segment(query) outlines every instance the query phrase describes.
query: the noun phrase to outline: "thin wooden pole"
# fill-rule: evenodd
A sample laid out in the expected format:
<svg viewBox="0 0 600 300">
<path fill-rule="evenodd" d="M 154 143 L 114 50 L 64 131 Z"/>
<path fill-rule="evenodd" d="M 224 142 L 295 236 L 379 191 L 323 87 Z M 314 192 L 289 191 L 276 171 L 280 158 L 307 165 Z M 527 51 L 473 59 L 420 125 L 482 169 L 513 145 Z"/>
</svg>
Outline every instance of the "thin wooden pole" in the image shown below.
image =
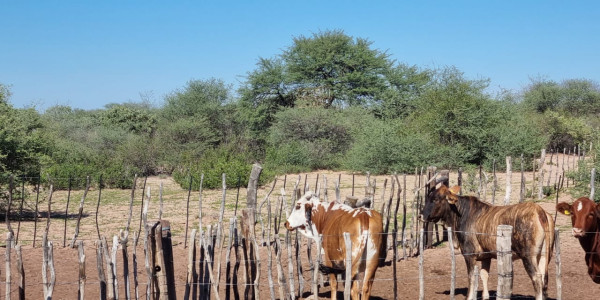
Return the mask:
<svg viewBox="0 0 600 300">
<path fill-rule="evenodd" d="M 7 228 L 10 233 L 14 235 L 14 231 L 13 230 L 10 222 L 12 201 L 13 195 L 13 191 L 14 177 L 15 176 L 11 175 L 9 181 L 9 197 L 6 209 L 5 216 L 5 220 Z"/>
<path fill-rule="evenodd" d="M 68 212 L 70 200 L 70 198 L 72 187 L 72 177 L 69 177 L 68 186 L 68 190 L 66 207 L 65 211 L 64 222 L 63 242 L 63 247 L 66 247 L 66 232 L 67 230 Z"/>
<path fill-rule="evenodd" d="M 188 238 L 187 240 L 188 234 L 189 214 L 189 205 L 192 187 L 193 176 L 190 174 L 188 190 L 187 198 L 186 203 L 186 220 L 185 225 L 184 244 L 184 248 L 187 248 Z"/>
<path fill-rule="evenodd" d="M 277 251 L 276 252 L 277 265 L 277 269 L 279 289 L 280 299 L 286 299 L 289 294 L 289 290 L 288 288 L 287 281 L 283 268 L 281 260 L 282 253 L 281 242 L 279 235 L 275 235 L 275 243 Z"/>
<path fill-rule="evenodd" d="M 424 247 L 423 243 L 424 239 L 424 230 L 422 227 L 420 230 L 419 255 L 419 298 L 420 300 L 424 300 L 425 298 L 424 281 L 424 272 L 423 268 L 424 260 L 424 254 L 423 256 L 424 251 Z"/>
<path fill-rule="evenodd" d="M 473 283 L 473 289 L 471 292 L 472 294 L 471 299 L 477 299 L 478 288 L 480 272 L 480 268 L 479 265 L 475 264 L 473 272 L 473 279 L 472 277 Z"/>
<path fill-rule="evenodd" d="M 41 174 L 39 178 L 38 176 L 38 180 L 36 188 L 36 197 L 35 206 L 34 223 L 34 227 L 33 246 L 31 247 L 35 248 L 36 247 L 37 227 L 38 220 L 39 206 L 40 186 L 41 180 Z"/>
<path fill-rule="evenodd" d="M 84 191 L 84 193 L 81 199 L 78 212 L 78 217 L 77 221 L 74 235 L 71 242 L 70 247 L 73 248 L 75 247 L 76 240 L 79 234 L 81 220 L 83 213 L 84 202 L 90 187 L 90 180 L 89 176 L 87 176 L 86 181 L 86 187 Z"/>
<path fill-rule="evenodd" d="M 6 265 L 5 271 L 6 275 L 5 276 L 5 286 L 6 284 L 5 298 L 6 300 L 10 300 L 11 298 L 11 286 L 12 282 L 11 269 L 11 251 L 13 246 L 14 240 L 13 234 L 9 231 L 7 234 L 5 250 L 5 267 Z"/>
<path fill-rule="evenodd" d="M 504 205 L 509 205 L 511 196 L 512 187 L 511 183 L 512 179 L 512 159 L 509 155 L 506 158 L 506 192 L 504 200 Z"/>
<path fill-rule="evenodd" d="M 521 153 L 520 161 L 521 167 L 521 178 L 520 191 L 520 195 L 519 202 L 522 203 L 524 202 L 525 194 L 525 184 L 524 165 L 524 155 L 525 154 Z"/>
<path fill-rule="evenodd" d="M 104 263 L 103 240 L 98 240 L 96 243 L 96 256 L 97 260 L 96 261 L 97 263 L 98 277 L 100 285 L 100 300 L 106 300 L 107 298 L 107 286 L 106 277 L 104 269 Z"/>
<path fill-rule="evenodd" d="M 448 240 L 449 248 L 451 256 L 451 274 L 450 295 L 450 299 L 455 299 L 456 276 L 456 261 L 454 245 L 453 240 L 453 235 L 452 228 L 448 226 L 447 230 L 448 234 Z"/>
<path fill-rule="evenodd" d="M 22 180 L 21 191 L 21 199 L 19 207 L 18 222 L 17 230 L 15 238 L 15 244 L 18 244 L 20 230 L 22 218 L 25 193 L 25 179 L 23 176 Z"/>
<path fill-rule="evenodd" d="M 261 265 L 260 253 L 258 244 L 254 235 L 252 238 L 252 242 L 254 249 L 256 262 L 255 260 L 256 270 L 256 277 L 254 283 L 253 282 L 254 288 L 254 292 L 255 300 L 260 300 L 260 296 L 259 285 L 260 281 Z"/>
<path fill-rule="evenodd" d="M 538 192 L 537 199 L 539 200 L 543 199 L 543 171 L 545 162 L 546 150 L 542 148 L 541 152 L 539 169 L 540 177 L 538 181 Z"/>
<path fill-rule="evenodd" d="M 222 172 L 222 199 L 220 209 L 219 217 L 217 227 L 217 242 L 216 242 L 218 250 L 217 275 L 216 273 L 216 288 L 218 289 L 220 284 L 221 272 L 222 253 L 222 249 L 224 244 L 223 223 L 225 207 L 227 186 L 226 183 L 226 174 Z"/>
<path fill-rule="evenodd" d="M 78 299 L 83 300 L 85 299 L 85 286 L 86 280 L 85 261 L 86 255 L 85 257 L 83 241 L 78 241 L 78 246 L 77 244 L 78 251 L 79 273 L 79 279 L 78 284 L 79 282 L 78 291 Z"/>
<path fill-rule="evenodd" d="M 352 277 L 352 248 L 350 236 L 349 232 L 345 232 L 343 233 L 345 244 L 345 250 L 346 255 L 345 260 L 345 273 L 344 296 L 344 300 L 350 300 L 351 294 L 351 287 L 353 278 Z"/>
<path fill-rule="evenodd" d="M 103 184 L 102 177 L 103 175 L 101 174 L 99 178 L 98 188 L 99 190 L 96 208 L 95 217 L 96 230 L 97 232 L 98 240 L 101 240 L 101 236 L 99 226 L 98 218 L 100 203 L 101 199 L 102 189 Z"/>
<path fill-rule="evenodd" d="M 129 232 L 123 232 L 121 229 L 120 234 L 119 244 L 121 245 L 122 254 L 123 268 L 123 274 L 125 293 L 125 299 L 127 300 L 131 299 L 130 288 L 129 264 L 128 259 L 129 258 L 127 249 L 128 239 Z"/>
<path fill-rule="evenodd" d="M 554 241 L 555 243 L 554 247 L 555 251 L 556 274 L 556 300 L 561 300 L 562 298 L 562 265 L 561 261 L 560 238 L 560 232 L 558 228 L 556 228 L 554 233 L 555 237 Z"/>
<path fill-rule="evenodd" d="M 139 236 L 140 232 L 135 231 L 137 232 L 134 232 L 133 243 L 133 250 L 132 257 L 133 271 L 134 285 L 134 289 L 135 299 L 138 300 L 139 298 L 139 284 L 138 277 L 137 256 L 137 248 L 139 240 Z"/>
<path fill-rule="evenodd" d="M 596 168 L 592 168 L 591 172 L 590 187 L 590 199 L 594 200 L 595 194 L 595 184 Z"/>
<path fill-rule="evenodd" d="M 141 231 L 143 221 L 144 199 L 145 193 L 142 192 L 141 202 L 140 209 L 140 221 L 138 231 L 142 232 Z M 142 191 L 146 191 L 147 177 L 148 179 L 147 175 L 144 180 L 144 185 L 143 183 Z"/>
<path fill-rule="evenodd" d="M 194 284 L 196 276 L 195 262 L 196 254 L 196 244 L 195 242 L 197 229 L 193 228 L 191 234 L 189 237 L 189 244 L 190 246 L 188 250 L 188 257 L 187 272 L 185 289 L 184 294 L 184 299 L 190 299 L 190 294 L 191 296 L 192 289 L 196 289 Z"/>
<path fill-rule="evenodd" d="M 18 284 L 19 294 L 19 298 L 20 300 L 24 300 L 25 298 L 25 272 L 23 264 L 23 260 L 22 256 L 21 245 L 16 245 L 15 249 L 16 253 L 17 265 L 17 271 L 19 275 Z"/>
</svg>

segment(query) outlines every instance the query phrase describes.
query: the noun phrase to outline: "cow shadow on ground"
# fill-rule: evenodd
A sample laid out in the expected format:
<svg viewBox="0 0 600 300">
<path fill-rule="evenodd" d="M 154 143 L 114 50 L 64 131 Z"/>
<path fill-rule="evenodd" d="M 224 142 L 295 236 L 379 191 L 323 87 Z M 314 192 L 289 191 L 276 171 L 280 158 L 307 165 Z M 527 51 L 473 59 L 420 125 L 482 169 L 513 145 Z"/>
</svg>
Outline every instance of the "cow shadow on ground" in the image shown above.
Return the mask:
<svg viewBox="0 0 600 300">
<path fill-rule="evenodd" d="M 527 295 L 516 294 L 512 294 L 511 299 L 535 300 L 535 296 Z M 468 292 L 468 288 L 459 288 L 455 289 L 455 296 L 461 295 L 465 297 L 466 298 Z M 489 290 L 490 298 L 490 300 L 496 299 L 496 291 L 494 290 Z M 477 299 L 482 299 L 482 291 L 478 291 L 477 295 Z M 440 294 L 446 295 L 450 295 L 450 291 L 448 290 Z M 548 297 L 547 300 L 556 300 L 556 298 L 554 298 Z"/>
<path fill-rule="evenodd" d="M 331 292 L 326 286 L 325 290 L 319 292 L 319 299 L 330 299 L 331 297 Z M 368 300 L 385 300 L 390 298 L 384 298 L 376 296 L 371 295 Z M 337 291 L 337 299 L 344 299 L 344 292 L 342 291 Z M 310 297 L 311 293 L 312 292 L 305 292 L 302 294 L 302 298 L 306 298 Z"/>
</svg>

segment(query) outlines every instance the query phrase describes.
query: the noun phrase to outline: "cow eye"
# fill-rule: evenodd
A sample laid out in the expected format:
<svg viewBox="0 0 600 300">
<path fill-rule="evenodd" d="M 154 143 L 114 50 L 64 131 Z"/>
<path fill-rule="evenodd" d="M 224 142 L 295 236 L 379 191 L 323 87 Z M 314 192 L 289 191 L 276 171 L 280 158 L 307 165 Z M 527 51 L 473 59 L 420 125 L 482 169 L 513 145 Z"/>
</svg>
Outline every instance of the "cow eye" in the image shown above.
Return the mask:
<svg viewBox="0 0 600 300">
<path fill-rule="evenodd" d="M 300 205 L 298 203 L 295 207 L 296 210 L 300 209 Z"/>
</svg>

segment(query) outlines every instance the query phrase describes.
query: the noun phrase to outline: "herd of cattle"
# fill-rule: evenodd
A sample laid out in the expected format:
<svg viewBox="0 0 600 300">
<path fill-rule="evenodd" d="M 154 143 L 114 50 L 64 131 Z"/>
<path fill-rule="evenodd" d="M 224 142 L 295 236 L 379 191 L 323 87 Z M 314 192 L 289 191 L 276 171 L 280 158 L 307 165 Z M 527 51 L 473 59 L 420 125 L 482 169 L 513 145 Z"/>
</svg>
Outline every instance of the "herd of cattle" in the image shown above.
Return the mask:
<svg viewBox="0 0 600 300">
<path fill-rule="evenodd" d="M 475 283 L 472 279 L 476 262 L 481 260 L 481 270 L 480 275 L 483 285 L 483 299 L 490 299 L 487 282 L 492 258 L 496 258 L 496 229 L 498 225 L 513 225 L 512 246 L 513 258 L 520 258 L 533 284 L 536 300 L 547 299 L 548 267 L 554 244 L 554 219 L 536 203 L 523 203 L 506 206 L 494 206 L 481 201 L 475 197 L 460 195 L 460 187 L 456 186 L 450 188 L 442 183 L 437 189 L 431 191 L 427 197 L 420 217 L 425 221 L 432 222 L 442 221 L 445 225 L 453 228 L 454 236 L 463 255 L 470 280 L 468 298 L 472 300 Z M 322 238 L 323 261 L 319 271 L 330 276 L 330 284 L 332 291 L 337 291 L 337 274 L 345 273 L 346 248 L 343 233 L 349 232 L 352 244 L 351 252 L 352 262 L 351 276 L 352 280 L 351 299 L 369 299 L 372 286 L 382 250 L 382 218 L 379 212 L 363 207 L 354 208 L 350 206 L 333 202 L 321 202 L 314 193 L 308 192 L 297 201 L 284 226 L 289 230 L 297 230 L 308 238 Z M 595 283 L 600 283 L 600 205 L 587 198 L 579 198 L 572 205 L 563 202 L 556 205 L 557 211 L 571 217 L 573 228 L 573 234 L 579 241 L 586 254 L 585 258 L 589 275 Z M 358 277 L 360 271 L 364 271 L 362 290 L 359 292 Z M 331 299 L 336 299 L 336 292 L 331 292 Z"/>
</svg>

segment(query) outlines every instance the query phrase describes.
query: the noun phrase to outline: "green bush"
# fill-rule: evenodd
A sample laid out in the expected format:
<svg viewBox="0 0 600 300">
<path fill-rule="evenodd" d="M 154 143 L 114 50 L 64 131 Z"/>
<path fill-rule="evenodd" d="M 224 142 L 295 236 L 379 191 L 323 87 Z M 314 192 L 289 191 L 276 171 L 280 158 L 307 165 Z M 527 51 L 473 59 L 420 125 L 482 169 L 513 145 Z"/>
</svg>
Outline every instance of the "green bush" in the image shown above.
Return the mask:
<svg viewBox="0 0 600 300">
<path fill-rule="evenodd" d="M 191 163 L 188 168 L 181 167 L 174 170 L 172 174 L 175 181 L 183 188 L 189 188 L 190 176 L 192 176 L 192 189 L 199 189 L 201 177 L 204 173 L 204 178 L 202 188 L 213 189 L 222 187 L 222 174 L 226 174 L 226 184 L 229 188 L 238 186 L 238 179 L 242 186 L 247 185 L 252 167 L 246 154 L 231 147 L 222 146 L 205 152 L 201 159 L 196 162 Z M 263 169 L 259 184 L 267 182 L 273 178 L 273 172 Z"/>
</svg>

